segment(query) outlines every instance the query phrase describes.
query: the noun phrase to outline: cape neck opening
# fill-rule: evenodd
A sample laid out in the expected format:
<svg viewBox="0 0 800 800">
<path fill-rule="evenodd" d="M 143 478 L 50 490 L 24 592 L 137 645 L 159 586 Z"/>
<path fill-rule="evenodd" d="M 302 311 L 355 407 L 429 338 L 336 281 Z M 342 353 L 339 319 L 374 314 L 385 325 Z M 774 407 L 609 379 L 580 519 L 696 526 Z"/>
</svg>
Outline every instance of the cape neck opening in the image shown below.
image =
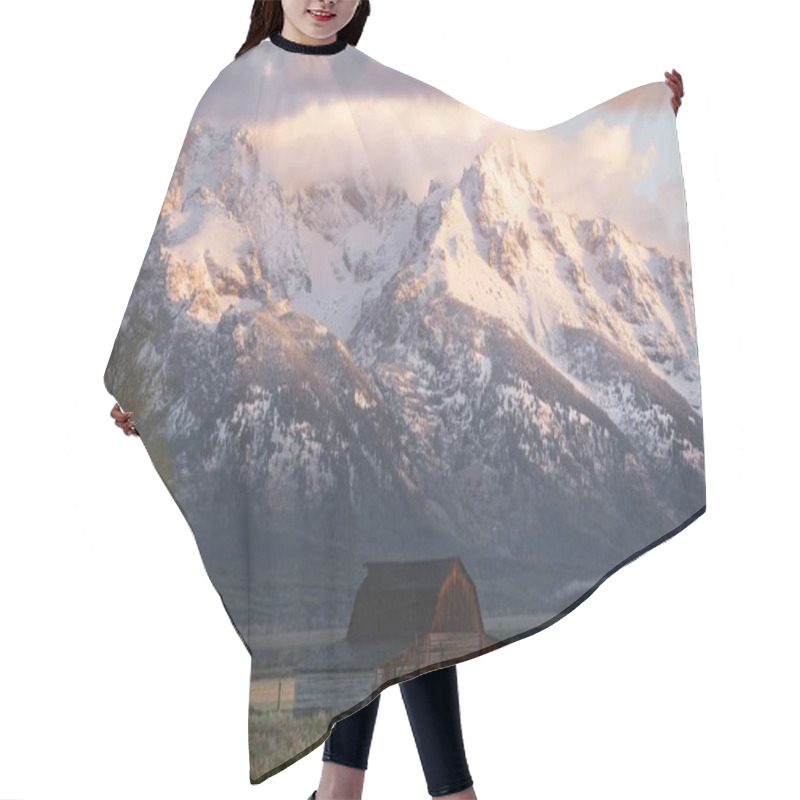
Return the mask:
<svg viewBox="0 0 800 800">
<path fill-rule="evenodd" d="M 275 32 L 269 37 L 271 42 L 278 47 L 291 52 L 301 53 L 311 55 L 330 55 L 340 52 L 346 48 L 348 43 L 345 38 L 339 38 L 335 41 L 327 44 L 317 45 L 312 45 L 297 43 L 282 36 L 280 32 Z"/>
</svg>

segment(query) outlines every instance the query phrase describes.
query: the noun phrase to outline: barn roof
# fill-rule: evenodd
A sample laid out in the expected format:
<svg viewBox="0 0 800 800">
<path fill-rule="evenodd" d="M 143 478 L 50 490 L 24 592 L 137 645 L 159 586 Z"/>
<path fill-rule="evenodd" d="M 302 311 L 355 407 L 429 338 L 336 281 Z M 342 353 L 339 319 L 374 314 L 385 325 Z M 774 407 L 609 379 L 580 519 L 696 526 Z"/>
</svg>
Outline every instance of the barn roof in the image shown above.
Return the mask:
<svg viewBox="0 0 800 800">
<path fill-rule="evenodd" d="M 368 572 L 359 591 L 374 592 L 397 590 L 410 590 L 429 587 L 439 590 L 444 579 L 457 563 L 463 569 L 463 565 L 458 557 L 439 558 L 419 561 L 371 561 L 365 562 Z"/>
<path fill-rule="evenodd" d="M 460 559 L 455 557 L 419 561 L 365 562 L 368 572 L 357 592 L 346 638 L 352 641 L 390 636 L 421 636 L 431 632 L 438 599 L 447 576 L 456 568 L 466 577 L 466 572 Z"/>
</svg>

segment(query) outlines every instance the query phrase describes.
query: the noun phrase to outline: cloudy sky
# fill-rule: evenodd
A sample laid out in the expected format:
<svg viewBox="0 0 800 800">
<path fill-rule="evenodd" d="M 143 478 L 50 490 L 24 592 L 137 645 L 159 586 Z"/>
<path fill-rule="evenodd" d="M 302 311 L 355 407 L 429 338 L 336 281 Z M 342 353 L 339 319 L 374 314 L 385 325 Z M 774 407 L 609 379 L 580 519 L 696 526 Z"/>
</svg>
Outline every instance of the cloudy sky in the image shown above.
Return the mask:
<svg viewBox="0 0 800 800">
<path fill-rule="evenodd" d="M 225 124 L 247 124 L 257 131 L 262 164 L 288 190 L 313 181 L 338 178 L 364 170 L 380 184 L 391 181 L 404 187 L 415 202 L 425 196 L 432 176 L 454 185 L 476 154 L 497 137 L 512 134 L 533 175 L 544 183 L 547 195 L 557 207 L 587 217 L 606 216 L 622 226 L 635 239 L 687 260 L 686 214 L 670 89 L 661 81 L 632 89 L 564 122 L 539 131 L 526 131 L 503 124 L 419 80 L 383 65 L 352 46 L 333 56 L 312 56 L 284 51 L 266 40 L 226 67 L 206 93 L 196 112 L 196 117 Z"/>
</svg>

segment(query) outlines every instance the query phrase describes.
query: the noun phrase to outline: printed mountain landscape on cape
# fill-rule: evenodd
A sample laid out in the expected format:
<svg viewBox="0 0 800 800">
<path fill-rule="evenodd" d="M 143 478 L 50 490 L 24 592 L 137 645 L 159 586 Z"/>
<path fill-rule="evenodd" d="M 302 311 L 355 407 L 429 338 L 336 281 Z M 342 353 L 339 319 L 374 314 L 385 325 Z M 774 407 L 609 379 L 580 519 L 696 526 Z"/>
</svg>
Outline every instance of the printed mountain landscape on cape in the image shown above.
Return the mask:
<svg viewBox="0 0 800 800">
<path fill-rule="evenodd" d="M 326 59 L 297 59 L 265 42 L 222 71 L 195 111 L 106 370 L 105 387 L 136 417 L 143 443 L 195 536 L 206 569 L 253 661 L 253 715 L 262 679 L 291 681 L 294 709 L 324 712 L 296 752 L 270 750 L 265 729 L 251 729 L 252 774 L 262 779 L 287 766 L 318 743 L 332 717 L 362 702 L 388 681 L 525 636 L 575 606 L 615 569 L 684 527 L 705 510 L 705 473 L 699 364 L 684 196 L 670 92 L 662 83 L 643 86 L 544 131 L 524 131 L 504 125 L 351 49 Z"/>
</svg>

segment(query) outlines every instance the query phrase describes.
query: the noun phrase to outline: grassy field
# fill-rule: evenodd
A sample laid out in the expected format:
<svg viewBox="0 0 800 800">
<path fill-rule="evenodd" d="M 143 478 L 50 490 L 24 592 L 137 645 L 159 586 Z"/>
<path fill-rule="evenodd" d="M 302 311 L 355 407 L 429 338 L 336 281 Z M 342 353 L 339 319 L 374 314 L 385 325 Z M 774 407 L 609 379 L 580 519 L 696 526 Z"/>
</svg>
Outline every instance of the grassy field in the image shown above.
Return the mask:
<svg viewBox="0 0 800 800">
<path fill-rule="evenodd" d="M 330 713 L 322 712 L 312 715 L 294 718 L 292 711 L 262 711 L 251 704 L 249 718 L 250 756 L 251 779 L 258 779 L 274 766 L 290 759 L 299 760 L 298 753 L 310 746 L 318 739 L 326 735 L 330 717 Z"/>
</svg>

